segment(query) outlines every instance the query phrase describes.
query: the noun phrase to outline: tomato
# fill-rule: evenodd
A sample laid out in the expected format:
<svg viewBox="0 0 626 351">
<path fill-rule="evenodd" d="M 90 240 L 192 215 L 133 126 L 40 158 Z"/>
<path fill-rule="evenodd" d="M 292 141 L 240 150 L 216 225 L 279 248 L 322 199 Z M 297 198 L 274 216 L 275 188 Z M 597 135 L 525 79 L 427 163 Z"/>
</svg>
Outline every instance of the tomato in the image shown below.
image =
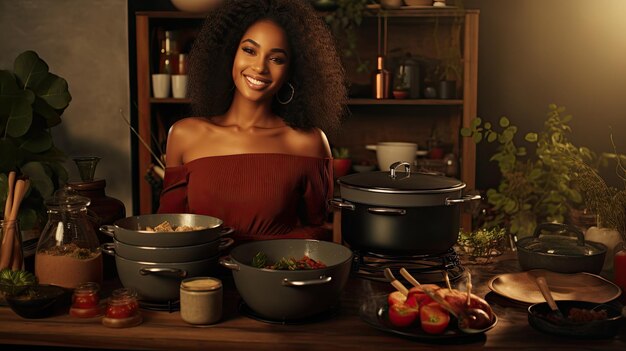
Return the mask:
<svg viewBox="0 0 626 351">
<path fill-rule="evenodd" d="M 388 305 L 391 306 L 397 303 L 404 303 L 407 299 L 407 297 L 405 295 L 398 291 L 394 291 L 388 295 Z"/>
<path fill-rule="evenodd" d="M 72 298 L 72 307 L 81 308 L 86 308 L 95 307 L 99 304 L 99 299 L 97 294 L 74 294 Z"/>
<path fill-rule="evenodd" d="M 414 287 L 409 290 L 407 298 L 407 304 L 412 307 L 417 308 L 424 305 L 434 302 L 434 300 L 423 291 L 422 288 Z"/>
<path fill-rule="evenodd" d="M 395 326 L 400 327 L 405 327 L 411 325 L 417 318 L 418 314 L 417 310 L 403 303 L 396 303 L 396 304 L 389 306 L 388 314 L 390 323 Z"/>
<path fill-rule="evenodd" d="M 440 334 L 444 332 L 448 325 L 450 321 L 450 317 L 449 313 L 445 310 L 444 310 L 438 303 L 434 302 L 420 307 L 420 319 L 422 330 L 427 333 L 432 334 Z"/>
</svg>

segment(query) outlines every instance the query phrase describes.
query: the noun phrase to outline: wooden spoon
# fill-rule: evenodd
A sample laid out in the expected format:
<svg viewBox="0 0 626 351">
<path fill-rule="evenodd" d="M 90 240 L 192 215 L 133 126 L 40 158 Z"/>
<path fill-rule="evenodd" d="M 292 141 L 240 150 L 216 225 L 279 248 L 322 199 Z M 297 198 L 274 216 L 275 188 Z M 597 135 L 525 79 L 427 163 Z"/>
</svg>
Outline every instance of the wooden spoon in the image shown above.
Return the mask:
<svg viewBox="0 0 626 351">
<path fill-rule="evenodd" d="M 544 298 L 548 304 L 551 310 L 550 317 L 554 318 L 558 322 L 563 322 L 567 321 L 567 320 L 558 307 L 551 293 L 546 280 L 544 277 L 537 277 L 536 282 Z"/>
</svg>

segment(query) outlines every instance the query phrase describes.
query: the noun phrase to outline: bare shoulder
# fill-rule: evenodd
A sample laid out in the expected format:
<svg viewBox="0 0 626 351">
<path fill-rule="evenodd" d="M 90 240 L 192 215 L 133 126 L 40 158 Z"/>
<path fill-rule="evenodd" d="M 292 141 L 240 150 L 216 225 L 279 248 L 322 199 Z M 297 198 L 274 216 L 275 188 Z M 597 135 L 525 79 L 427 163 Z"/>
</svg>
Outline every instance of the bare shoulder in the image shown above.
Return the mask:
<svg viewBox="0 0 626 351">
<path fill-rule="evenodd" d="M 317 128 L 314 128 L 310 130 L 303 130 L 291 129 L 288 137 L 289 143 L 289 147 L 292 153 L 298 155 L 314 157 L 320 157 L 324 158 L 331 157 L 331 153 L 329 143 L 327 138 L 323 131 Z"/>
<path fill-rule="evenodd" d="M 210 131 L 210 124 L 206 119 L 197 117 L 188 117 L 175 122 L 170 129 L 168 133 L 166 152 L 166 166 L 178 166 L 183 164 L 183 156 L 187 150 Z"/>
</svg>

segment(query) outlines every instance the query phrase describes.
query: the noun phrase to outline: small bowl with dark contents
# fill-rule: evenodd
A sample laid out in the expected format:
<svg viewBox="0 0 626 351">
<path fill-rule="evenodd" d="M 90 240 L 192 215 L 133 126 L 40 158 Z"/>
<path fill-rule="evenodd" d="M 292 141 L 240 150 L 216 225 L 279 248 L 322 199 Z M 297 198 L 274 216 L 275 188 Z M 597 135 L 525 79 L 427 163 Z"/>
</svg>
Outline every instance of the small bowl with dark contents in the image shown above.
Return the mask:
<svg viewBox="0 0 626 351">
<path fill-rule="evenodd" d="M 555 302 L 562 313 L 564 317 L 559 317 L 554 314 L 546 302 L 538 303 L 531 305 L 528 309 L 528 320 L 530 325 L 539 331 L 555 335 L 564 336 L 575 338 L 596 339 L 609 338 L 613 337 L 618 333 L 622 319 L 621 311 L 616 307 L 610 304 L 602 304 L 580 301 L 564 300 Z"/>
</svg>

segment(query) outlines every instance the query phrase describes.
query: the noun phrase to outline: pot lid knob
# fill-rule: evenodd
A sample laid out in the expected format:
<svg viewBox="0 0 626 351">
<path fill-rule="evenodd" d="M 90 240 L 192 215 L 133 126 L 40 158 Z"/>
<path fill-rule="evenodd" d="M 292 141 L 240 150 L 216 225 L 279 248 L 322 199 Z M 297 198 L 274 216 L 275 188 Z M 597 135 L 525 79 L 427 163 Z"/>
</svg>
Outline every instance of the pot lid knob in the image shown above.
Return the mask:
<svg viewBox="0 0 626 351">
<path fill-rule="evenodd" d="M 410 164 L 411 163 L 405 162 L 400 162 L 400 161 L 394 163 L 390 165 L 390 178 L 395 179 L 397 178 L 396 173 L 396 169 L 401 166 L 403 165 L 405 168 L 405 173 L 408 174 L 404 177 L 409 177 L 411 173 Z"/>
</svg>

